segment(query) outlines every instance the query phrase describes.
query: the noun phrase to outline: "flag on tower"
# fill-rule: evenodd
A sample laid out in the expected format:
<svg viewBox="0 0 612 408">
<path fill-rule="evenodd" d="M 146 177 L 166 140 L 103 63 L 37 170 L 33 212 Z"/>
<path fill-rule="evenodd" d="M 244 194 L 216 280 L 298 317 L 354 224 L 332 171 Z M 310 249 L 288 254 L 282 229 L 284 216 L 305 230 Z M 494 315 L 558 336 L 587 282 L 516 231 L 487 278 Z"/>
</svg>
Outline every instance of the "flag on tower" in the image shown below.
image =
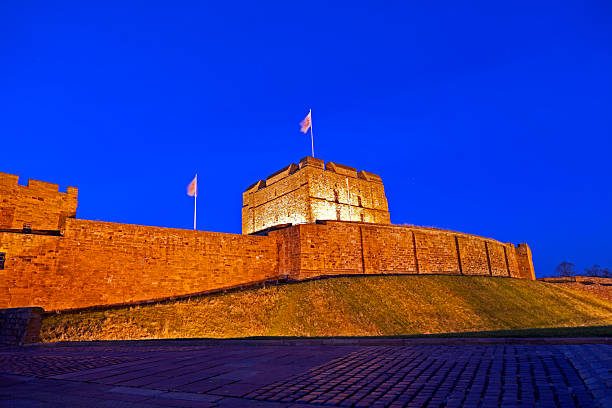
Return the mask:
<svg viewBox="0 0 612 408">
<path fill-rule="evenodd" d="M 305 134 L 307 133 L 309 128 L 311 128 L 312 123 L 311 120 L 311 112 L 310 110 L 308 114 L 306 117 L 300 124 L 301 128 L 301 132 Z"/>
<path fill-rule="evenodd" d="M 188 184 L 187 190 L 187 194 L 190 196 L 197 196 L 197 174 L 195 177 L 189 185 Z"/>
</svg>

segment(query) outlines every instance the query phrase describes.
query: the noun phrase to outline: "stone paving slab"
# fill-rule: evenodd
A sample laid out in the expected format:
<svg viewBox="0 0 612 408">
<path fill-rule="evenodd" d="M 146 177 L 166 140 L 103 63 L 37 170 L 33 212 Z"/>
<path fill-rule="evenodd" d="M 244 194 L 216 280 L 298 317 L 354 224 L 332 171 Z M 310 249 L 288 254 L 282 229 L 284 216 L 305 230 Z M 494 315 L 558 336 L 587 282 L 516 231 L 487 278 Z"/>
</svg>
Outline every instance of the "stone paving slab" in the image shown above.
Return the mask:
<svg viewBox="0 0 612 408">
<path fill-rule="evenodd" d="M 406 344 L 402 341 L 377 345 L 339 344 L 270 345 L 260 343 L 256 345 L 197 342 L 126 342 L 95 344 L 83 343 L 0 348 L 0 407 L 224 407 L 301 408 L 321 406 L 336 407 L 612 407 L 612 346 L 605 344 L 579 344 L 576 339 L 560 344 L 541 345 L 513 343 L 463 342 L 436 344 Z"/>
</svg>

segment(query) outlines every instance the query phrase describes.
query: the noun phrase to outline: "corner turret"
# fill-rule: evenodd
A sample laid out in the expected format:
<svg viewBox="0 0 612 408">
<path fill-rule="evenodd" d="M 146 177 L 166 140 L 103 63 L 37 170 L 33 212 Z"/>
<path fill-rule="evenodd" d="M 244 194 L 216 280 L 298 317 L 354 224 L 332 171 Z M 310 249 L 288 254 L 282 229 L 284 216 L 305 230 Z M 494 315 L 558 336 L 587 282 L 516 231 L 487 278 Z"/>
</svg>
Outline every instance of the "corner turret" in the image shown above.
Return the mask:
<svg viewBox="0 0 612 408">
<path fill-rule="evenodd" d="M 59 231 L 63 228 L 66 218 L 75 218 L 77 209 L 78 189 L 74 187 L 68 187 L 66 193 L 59 192 L 59 185 L 36 180 L 28 180 L 28 186 L 18 185 L 19 176 L 4 173 L 0 173 L 0 229 L 47 230 Z"/>
</svg>

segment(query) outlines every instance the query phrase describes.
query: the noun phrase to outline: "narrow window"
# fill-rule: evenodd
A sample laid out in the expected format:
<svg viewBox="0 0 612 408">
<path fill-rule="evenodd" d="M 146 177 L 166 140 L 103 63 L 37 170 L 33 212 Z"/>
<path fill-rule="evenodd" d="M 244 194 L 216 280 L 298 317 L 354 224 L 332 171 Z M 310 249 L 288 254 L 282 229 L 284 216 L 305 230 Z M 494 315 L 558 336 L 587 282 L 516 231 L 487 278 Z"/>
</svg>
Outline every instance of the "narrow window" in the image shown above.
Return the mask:
<svg viewBox="0 0 612 408">
<path fill-rule="evenodd" d="M 0 270 L 2 270 L 4 269 L 5 261 L 6 256 L 4 252 L 0 252 Z"/>
<path fill-rule="evenodd" d="M 337 208 L 336 213 L 337 220 L 340 220 L 341 218 L 341 211 L 342 210 L 338 209 Z"/>
<path fill-rule="evenodd" d="M 364 214 L 362 214 L 364 213 L 360 214 L 361 222 L 364 222 Z"/>
<path fill-rule="evenodd" d="M 339 195 L 338 191 L 334 189 L 333 191 L 334 195 L 334 199 L 335 203 L 339 203 Z"/>
<path fill-rule="evenodd" d="M 362 207 L 362 200 L 360 196 L 358 196 L 358 206 L 361 207 Z"/>
</svg>

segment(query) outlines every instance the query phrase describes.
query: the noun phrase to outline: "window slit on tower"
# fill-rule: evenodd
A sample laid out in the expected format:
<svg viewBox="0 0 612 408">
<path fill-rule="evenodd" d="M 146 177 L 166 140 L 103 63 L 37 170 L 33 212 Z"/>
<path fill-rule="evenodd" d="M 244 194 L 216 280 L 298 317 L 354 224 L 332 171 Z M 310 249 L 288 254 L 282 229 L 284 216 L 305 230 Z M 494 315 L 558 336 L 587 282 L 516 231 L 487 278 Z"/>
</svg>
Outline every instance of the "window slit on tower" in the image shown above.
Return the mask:
<svg viewBox="0 0 612 408">
<path fill-rule="evenodd" d="M 0 270 L 3 270 L 4 268 L 5 263 L 6 255 L 4 252 L 0 252 Z"/>
</svg>

